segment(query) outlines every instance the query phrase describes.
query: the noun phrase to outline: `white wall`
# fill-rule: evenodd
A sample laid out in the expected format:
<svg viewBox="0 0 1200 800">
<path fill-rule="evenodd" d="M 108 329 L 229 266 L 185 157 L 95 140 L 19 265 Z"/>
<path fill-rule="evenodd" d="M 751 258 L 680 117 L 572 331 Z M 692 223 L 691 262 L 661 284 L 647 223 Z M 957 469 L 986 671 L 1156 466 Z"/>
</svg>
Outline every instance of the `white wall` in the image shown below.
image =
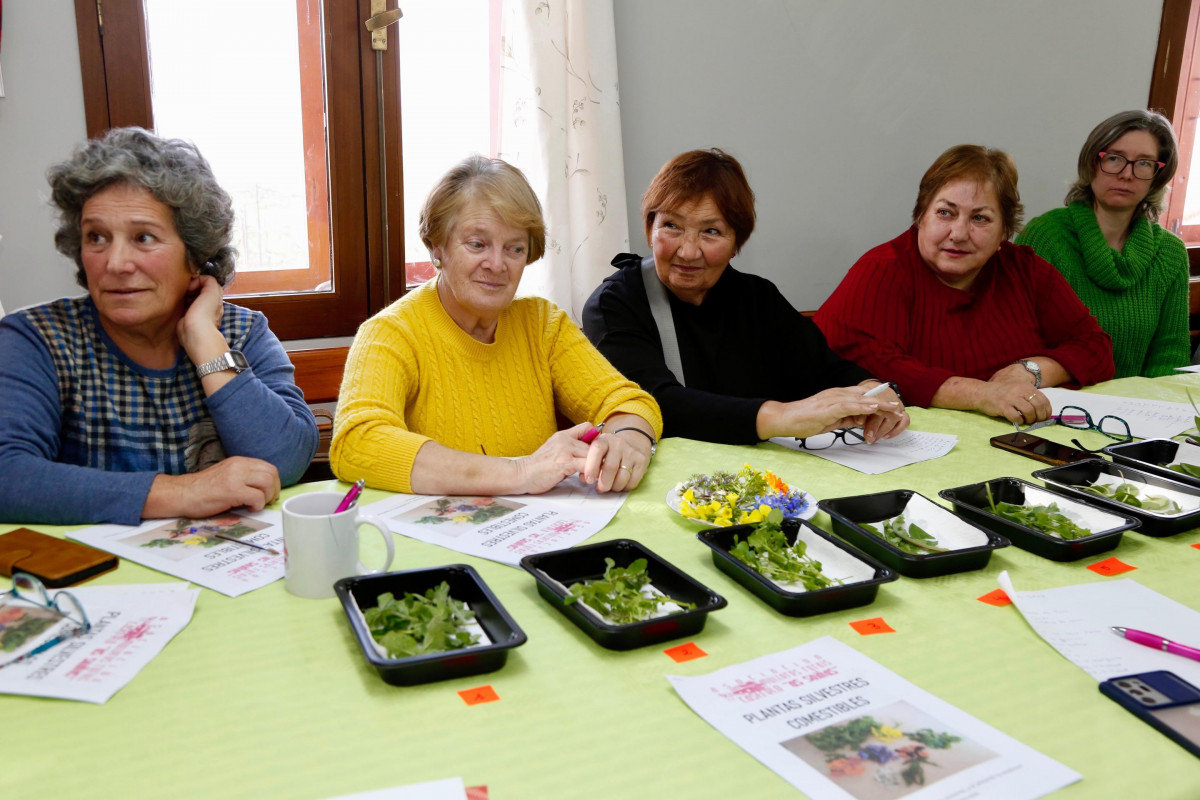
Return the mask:
<svg viewBox="0 0 1200 800">
<path fill-rule="evenodd" d="M 7 311 L 83 291 L 74 281 L 75 265 L 57 253 L 52 240 L 56 225 L 48 202 L 49 188 L 44 176 L 48 166 L 67 157 L 86 134 L 74 7 L 72 0 L 12 0 L 4 4 L 3 37 L 0 55 L 6 96 L 0 99 L 0 236 L 0 300 Z"/>
<path fill-rule="evenodd" d="M 641 193 L 663 161 L 690 147 L 724 146 L 744 163 L 758 197 L 759 227 L 736 263 L 742 268 L 767 276 L 800 308 L 816 308 L 862 252 L 906 228 L 920 175 L 938 154 L 953 144 L 975 142 L 1008 149 L 1018 164 L 1028 217 L 1060 204 L 1082 141 L 1093 125 L 1112 112 L 1145 104 L 1156 46 L 1162 0 L 1010 0 L 961 3 L 926 0 L 615 0 L 623 135 L 633 248 L 646 252 L 639 215 Z M 5 6 L 2 63 L 6 97 L 0 99 L 0 298 L 7 310 L 80 291 L 73 281 L 73 266 L 53 250 L 53 218 L 46 201 L 45 169 L 68 154 L 86 133 L 73 6 L 71 0 L 10 0 Z"/>
<path fill-rule="evenodd" d="M 1162 0 L 1012 0 L 956 3 L 923 0 L 614 0 L 626 176 L 632 248 L 648 254 L 640 213 L 640 195 L 663 163 L 685 149 L 719 146 L 741 160 L 757 196 L 758 226 L 735 265 L 772 279 L 798 308 L 817 308 L 862 253 L 907 228 L 921 175 L 943 150 L 963 142 L 1002 148 L 1016 159 L 1027 219 L 1062 204 L 1082 142 L 1093 126 L 1113 112 L 1146 105 L 1160 22 Z"/>
</svg>

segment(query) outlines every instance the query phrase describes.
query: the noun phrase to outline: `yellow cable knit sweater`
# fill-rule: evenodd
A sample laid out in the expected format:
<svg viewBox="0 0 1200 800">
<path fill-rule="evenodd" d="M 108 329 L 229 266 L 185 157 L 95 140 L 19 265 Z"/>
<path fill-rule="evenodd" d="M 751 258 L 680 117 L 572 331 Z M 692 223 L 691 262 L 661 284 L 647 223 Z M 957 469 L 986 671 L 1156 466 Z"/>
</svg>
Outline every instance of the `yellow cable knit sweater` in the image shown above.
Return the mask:
<svg viewBox="0 0 1200 800">
<path fill-rule="evenodd" d="M 412 291 L 362 325 L 348 354 L 329 457 L 334 472 L 345 481 L 365 478 L 368 486 L 409 493 L 411 469 L 419 448 L 430 439 L 453 449 L 495 456 L 523 456 L 532 453 L 557 430 L 555 409 L 574 423 L 603 420 L 617 412 L 635 413 L 649 421 L 658 437 L 663 425 L 657 404 L 649 394 L 622 376 L 590 343 L 563 311 L 541 297 L 518 298 L 500 314 L 493 344 L 479 342 L 457 326 L 440 304 L 434 279 Z"/>
</svg>

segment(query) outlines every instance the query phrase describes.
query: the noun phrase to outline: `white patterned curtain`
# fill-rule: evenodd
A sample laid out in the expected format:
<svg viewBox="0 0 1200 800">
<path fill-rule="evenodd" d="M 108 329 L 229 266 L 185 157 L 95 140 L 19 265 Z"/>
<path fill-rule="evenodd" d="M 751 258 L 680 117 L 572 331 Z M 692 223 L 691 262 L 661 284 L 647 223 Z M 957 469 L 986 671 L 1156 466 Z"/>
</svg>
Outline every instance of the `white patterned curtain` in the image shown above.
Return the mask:
<svg viewBox="0 0 1200 800">
<path fill-rule="evenodd" d="M 528 267 L 523 277 L 520 294 L 545 296 L 579 320 L 585 300 L 609 272 L 612 256 L 629 248 L 620 124 L 614 22 L 611 0 L 503 0 L 503 10 L 499 156 L 523 170 L 543 204 L 547 225 L 547 251 L 542 260 Z"/>
</svg>

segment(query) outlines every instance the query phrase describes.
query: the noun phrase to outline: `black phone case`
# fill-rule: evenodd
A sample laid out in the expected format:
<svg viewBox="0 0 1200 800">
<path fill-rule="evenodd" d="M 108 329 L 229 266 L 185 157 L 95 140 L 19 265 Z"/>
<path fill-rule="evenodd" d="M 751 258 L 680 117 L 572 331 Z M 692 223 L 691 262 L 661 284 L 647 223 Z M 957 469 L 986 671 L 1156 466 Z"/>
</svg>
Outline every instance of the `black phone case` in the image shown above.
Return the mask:
<svg viewBox="0 0 1200 800">
<path fill-rule="evenodd" d="M 992 446 L 1053 466 L 1060 466 L 1088 459 L 1101 458 L 1098 454 L 1091 453 L 1047 440 L 1034 435 L 1022 432 L 993 436 L 990 440 Z M 1070 457 L 1065 459 L 1053 458 L 1043 454 L 1036 453 L 1022 447 L 1047 441 L 1069 453 Z"/>
<path fill-rule="evenodd" d="M 1170 671 L 1155 671 L 1118 677 L 1103 682 L 1098 686 L 1101 692 L 1118 703 L 1195 756 L 1200 758 L 1200 743 L 1184 736 L 1175 729 L 1150 712 L 1190 705 L 1200 704 L 1200 690 Z M 1149 706 L 1121 685 L 1127 683 L 1134 680 L 1140 681 L 1168 697 L 1170 701 Z"/>
</svg>

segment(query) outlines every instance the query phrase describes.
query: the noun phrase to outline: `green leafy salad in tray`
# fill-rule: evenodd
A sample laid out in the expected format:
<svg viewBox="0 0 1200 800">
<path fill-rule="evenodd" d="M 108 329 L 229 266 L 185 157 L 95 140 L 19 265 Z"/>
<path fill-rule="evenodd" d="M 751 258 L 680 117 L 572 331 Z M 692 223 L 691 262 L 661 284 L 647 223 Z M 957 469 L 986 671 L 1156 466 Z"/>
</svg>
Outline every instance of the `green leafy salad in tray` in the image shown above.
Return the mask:
<svg viewBox="0 0 1200 800">
<path fill-rule="evenodd" d="M 565 605 L 581 602 L 608 621 L 615 624 L 629 624 L 648 620 L 663 612 L 674 613 L 695 608 L 696 604 L 678 601 L 663 594 L 651 587 L 646 558 L 638 558 L 631 562 L 628 567 L 618 567 L 612 558 L 605 558 L 606 569 L 602 578 L 575 583 L 568 587 L 568 593 L 564 600 Z M 662 608 L 671 603 L 674 607 Z"/>
<path fill-rule="evenodd" d="M 1161 464 L 1158 466 L 1165 466 L 1171 470 L 1193 478 L 1200 478 L 1200 465 L 1189 463 L 1181 462 L 1172 464 Z"/>
<path fill-rule="evenodd" d="M 882 530 L 870 524 L 861 524 L 863 528 L 903 552 L 916 555 L 923 555 L 934 553 L 946 552 L 947 548 L 941 547 L 936 538 L 915 524 L 906 523 L 903 514 L 883 522 Z"/>
<path fill-rule="evenodd" d="M 451 597 L 449 584 L 444 581 L 422 594 L 406 593 L 398 600 L 391 592 L 378 595 L 377 607 L 364 610 L 363 614 L 372 638 L 394 658 L 402 658 L 465 648 L 479 643 L 480 636 L 465 629 L 475 623 L 475 615 L 465 603 Z"/>
<path fill-rule="evenodd" d="M 1176 502 L 1165 496 L 1146 493 L 1142 495 L 1135 484 L 1128 482 L 1124 482 L 1113 485 L 1097 484 L 1089 485 L 1077 485 L 1075 488 L 1137 508 L 1164 514 L 1174 514 L 1179 513 L 1183 510 Z"/>
<path fill-rule="evenodd" d="M 1078 525 L 1062 513 L 1055 501 L 1045 505 L 1023 505 L 1004 502 L 996 502 L 992 496 L 991 485 L 987 483 L 986 490 L 991 513 L 1016 523 L 1052 536 L 1056 536 L 1065 540 L 1072 540 L 1091 535 L 1092 531 Z"/>
<path fill-rule="evenodd" d="M 743 539 L 735 536 L 735 543 L 729 553 L 773 582 L 784 584 L 800 584 L 808 591 L 823 589 L 843 582 L 822 574 L 822 564 L 806 554 L 807 544 L 799 538 L 790 546 L 781 527 L 783 516 L 780 510 L 772 509 L 765 520 L 757 525 L 754 531 Z"/>
</svg>

